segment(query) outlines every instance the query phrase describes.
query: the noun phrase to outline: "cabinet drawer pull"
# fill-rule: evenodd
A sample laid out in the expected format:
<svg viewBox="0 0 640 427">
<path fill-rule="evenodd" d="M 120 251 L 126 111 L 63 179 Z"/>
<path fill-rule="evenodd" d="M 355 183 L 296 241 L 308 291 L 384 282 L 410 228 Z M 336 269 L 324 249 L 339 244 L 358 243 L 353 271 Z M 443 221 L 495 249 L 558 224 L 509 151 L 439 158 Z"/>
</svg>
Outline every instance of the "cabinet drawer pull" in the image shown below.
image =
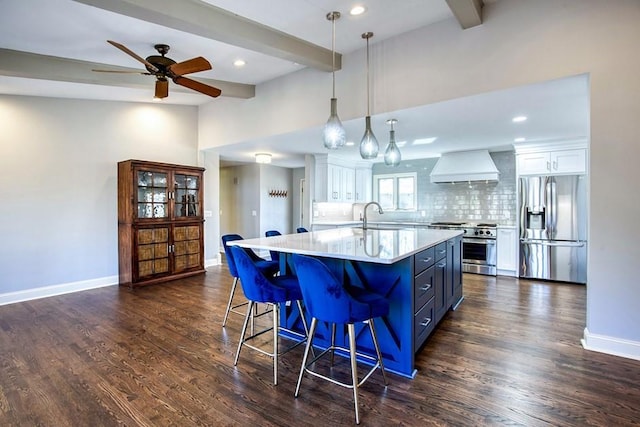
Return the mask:
<svg viewBox="0 0 640 427">
<path fill-rule="evenodd" d="M 425 318 L 420 324 L 421 326 L 426 327 L 430 324 L 432 319 L 430 318 Z"/>
<path fill-rule="evenodd" d="M 421 291 L 427 291 L 433 286 L 430 284 L 427 285 L 419 288 Z"/>
<path fill-rule="evenodd" d="M 438 253 L 441 254 L 446 254 L 446 249 L 444 250 L 439 250 Z"/>
<path fill-rule="evenodd" d="M 428 263 L 429 262 L 432 260 L 432 257 L 428 257 L 423 259 L 422 258 L 422 262 Z"/>
<path fill-rule="evenodd" d="M 441 263 L 437 264 L 438 269 L 439 268 L 443 268 L 446 267 L 446 263 L 442 262 L 444 263 Z"/>
</svg>

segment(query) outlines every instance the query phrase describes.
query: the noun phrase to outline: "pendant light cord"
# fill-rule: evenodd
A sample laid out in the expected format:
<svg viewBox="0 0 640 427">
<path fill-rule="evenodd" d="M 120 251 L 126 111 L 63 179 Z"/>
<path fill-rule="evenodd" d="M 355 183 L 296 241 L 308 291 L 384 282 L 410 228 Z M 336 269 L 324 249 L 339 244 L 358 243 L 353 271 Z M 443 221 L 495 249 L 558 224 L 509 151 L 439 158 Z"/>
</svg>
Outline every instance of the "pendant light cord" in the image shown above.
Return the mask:
<svg viewBox="0 0 640 427">
<path fill-rule="evenodd" d="M 369 70 L 369 37 L 367 37 L 366 40 L 366 51 L 367 71 L 367 116 L 370 116 L 370 98 L 369 89 L 370 85 Z"/>
<path fill-rule="evenodd" d="M 332 98 L 335 98 L 335 16 L 333 16 L 332 19 Z"/>
</svg>

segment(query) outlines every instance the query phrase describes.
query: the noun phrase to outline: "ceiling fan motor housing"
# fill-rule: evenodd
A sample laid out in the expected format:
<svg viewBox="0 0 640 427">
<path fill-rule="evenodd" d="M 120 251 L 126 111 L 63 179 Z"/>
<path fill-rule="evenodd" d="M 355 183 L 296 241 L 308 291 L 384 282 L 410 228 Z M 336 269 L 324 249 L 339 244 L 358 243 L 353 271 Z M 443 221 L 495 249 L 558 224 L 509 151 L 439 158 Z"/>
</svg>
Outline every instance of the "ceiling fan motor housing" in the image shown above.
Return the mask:
<svg viewBox="0 0 640 427">
<path fill-rule="evenodd" d="M 155 75 L 159 75 L 166 76 L 168 71 L 168 67 L 169 67 L 177 62 L 173 60 L 164 56 L 153 55 L 146 58 L 147 61 L 155 66 L 160 72 L 155 72 L 148 66 L 144 65 L 150 73 Z"/>
</svg>

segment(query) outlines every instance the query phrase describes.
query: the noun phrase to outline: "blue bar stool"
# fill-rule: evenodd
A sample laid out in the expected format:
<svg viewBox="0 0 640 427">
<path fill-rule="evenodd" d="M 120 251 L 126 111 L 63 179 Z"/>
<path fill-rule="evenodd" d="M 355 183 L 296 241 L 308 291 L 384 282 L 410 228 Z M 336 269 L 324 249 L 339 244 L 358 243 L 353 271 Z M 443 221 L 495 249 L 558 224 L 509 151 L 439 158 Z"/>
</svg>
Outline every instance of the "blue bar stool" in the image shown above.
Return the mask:
<svg viewBox="0 0 640 427">
<path fill-rule="evenodd" d="M 356 424 L 359 424 L 358 389 L 372 374 L 379 367 L 382 373 L 385 387 L 388 383 L 375 330 L 373 318 L 389 315 L 389 303 L 387 299 L 372 292 L 360 288 L 350 287 L 344 287 L 335 277 L 325 264 L 318 259 L 302 255 L 294 254 L 293 258 L 295 270 L 299 280 L 305 306 L 312 317 L 311 325 L 294 397 L 298 397 L 302 379 L 305 372 L 333 383 L 353 390 L 354 399 Z M 330 351 L 332 363 L 334 350 L 348 351 L 350 355 L 352 384 L 344 383 L 309 369 L 315 362 Z M 318 320 L 332 324 L 331 346 L 308 362 L 307 362 Z M 356 347 L 355 323 L 361 322 L 368 323 L 376 353 L 378 358 L 357 352 Z M 349 339 L 349 349 L 335 346 L 335 324 L 347 324 Z M 356 356 L 376 362 L 360 382 L 358 379 Z"/>
<path fill-rule="evenodd" d="M 304 233 L 309 231 L 304 227 L 298 227 L 296 230 L 297 233 Z"/>
<path fill-rule="evenodd" d="M 301 303 L 302 295 L 298 281 L 295 276 L 287 275 L 268 277 L 259 270 L 247 252 L 234 245 L 231 250 L 235 259 L 243 291 L 249 302 L 233 366 L 237 366 L 241 350 L 243 345 L 273 358 L 274 385 L 277 385 L 278 373 L 278 357 L 303 343 L 307 341 L 309 335 L 303 309 Z M 278 350 L 278 333 L 286 328 L 279 327 L 279 305 L 290 301 L 296 301 L 305 333 L 304 335 L 287 329 L 287 332 L 300 338 L 295 344 L 280 352 Z M 257 302 L 272 304 L 273 326 L 246 337 L 246 332 L 249 320 L 252 316 L 252 309 Z M 251 345 L 249 341 L 269 331 L 273 331 L 273 351 L 270 353 L 258 347 Z"/>
<path fill-rule="evenodd" d="M 275 230 L 269 230 L 265 232 L 265 236 L 267 237 L 276 236 L 280 236 L 281 234 L 279 231 Z M 279 262 L 279 254 L 281 254 L 277 251 L 268 251 L 270 252 L 271 260 Z"/>
<path fill-rule="evenodd" d="M 222 241 L 230 274 L 234 278 L 231 290 L 222 325 L 224 328 L 225 326 L 230 312 L 243 315 L 245 314 L 235 309 L 239 308 L 249 303 L 247 301 L 233 306 L 233 301 L 239 277 L 233 255 L 227 243 L 231 241 L 239 240 L 243 240 L 243 237 L 237 234 L 228 234 L 222 236 Z M 271 276 L 277 273 L 279 269 L 279 265 L 277 261 L 270 261 L 262 259 L 251 250 L 246 248 L 247 253 L 255 263 L 257 267 L 267 275 Z"/>
</svg>

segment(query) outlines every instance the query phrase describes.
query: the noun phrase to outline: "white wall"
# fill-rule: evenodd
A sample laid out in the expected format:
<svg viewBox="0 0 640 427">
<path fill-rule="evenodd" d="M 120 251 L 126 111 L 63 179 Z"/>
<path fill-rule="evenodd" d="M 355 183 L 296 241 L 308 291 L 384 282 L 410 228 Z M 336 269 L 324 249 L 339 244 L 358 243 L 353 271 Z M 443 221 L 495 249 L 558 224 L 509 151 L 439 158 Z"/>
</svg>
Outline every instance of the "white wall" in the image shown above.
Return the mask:
<svg viewBox="0 0 640 427">
<path fill-rule="evenodd" d="M 292 224 L 292 231 L 304 225 L 301 219 L 301 208 L 302 204 L 301 195 L 301 180 L 303 180 L 305 176 L 305 168 L 297 168 L 292 170 L 292 214 L 291 218 Z"/>
<path fill-rule="evenodd" d="M 261 177 L 260 164 L 248 164 L 221 168 L 220 176 L 221 180 L 220 193 L 221 203 L 220 226 L 222 235 L 231 233 L 240 235 L 245 238 L 254 238 L 264 235 L 260 231 L 261 207 L 260 193 Z"/>
<path fill-rule="evenodd" d="M 372 112 L 377 114 L 434 102 L 584 73 L 590 76 L 591 100 L 590 170 L 591 176 L 589 278 L 585 337 L 587 346 L 594 349 L 640 358 L 640 290 L 636 283 L 640 271 L 635 261 L 640 233 L 636 225 L 640 210 L 636 195 L 640 174 L 638 166 L 640 125 L 640 58 L 637 47 L 640 36 L 640 3 L 636 0 L 505 0 L 485 5 L 483 25 L 462 32 L 453 18 L 386 41 L 372 44 Z M 213 147 L 320 125 L 326 120 L 331 74 L 306 69 L 256 87 L 256 98 L 248 101 L 220 99 L 201 108 L 202 133 L 208 137 L 200 142 L 202 148 Z M 343 68 L 336 77 L 341 119 L 345 120 L 364 116 L 365 97 L 363 49 L 343 56 Z M 271 120 L 285 116 L 288 120 Z"/>
<path fill-rule="evenodd" d="M 260 167 L 260 236 L 264 236 L 266 231 L 271 230 L 275 230 L 279 231 L 283 234 L 288 234 L 292 232 L 291 226 L 292 220 L 292 195 L 293 191 L 292 182 L 292 169 L 262 164 Z M 268 193 L 273 190 L 287 191 L 287 197 L 271 197 Z"/>
<path fill-rule="evenodd" d="M 219 214 L 220 210 L 220 167 L 219 156 L 216 152 L 210 151 L 199 151 L 199 165 L 205 168 L 204 179 L 204 209 L 205 221 L 204 225 L 205 267 L 220 264 L 220 259 L 219 251 L 221 244 L 219 241 L 220 231 L 220 218 Z"/>
<path fill-rule="evenodd" d="M 197 164 L 197 107 L 12 96 L 0 96 L 0 224 L 0 304 L 22 298 L 25 291 L 50 286 L 62 286 L 73 284 L 78 288 L 117 283 L 117 162 L 131 158 L 193 165 Z"/>
<path fill-rule="evenodd" d="M 292 170 L 271 165 L 250 164 L 237 166 L 224 167 L 220 169 L 220 234 L 236 233 L 246 238 L 262 237 L 267 230 L 275 229 L 286 235 L 291 232 L 292 214 Z M 277 197 L 269 197 L 269 190 L 285 190 L 289 192 L 287 198 Z"/>
</svg>

